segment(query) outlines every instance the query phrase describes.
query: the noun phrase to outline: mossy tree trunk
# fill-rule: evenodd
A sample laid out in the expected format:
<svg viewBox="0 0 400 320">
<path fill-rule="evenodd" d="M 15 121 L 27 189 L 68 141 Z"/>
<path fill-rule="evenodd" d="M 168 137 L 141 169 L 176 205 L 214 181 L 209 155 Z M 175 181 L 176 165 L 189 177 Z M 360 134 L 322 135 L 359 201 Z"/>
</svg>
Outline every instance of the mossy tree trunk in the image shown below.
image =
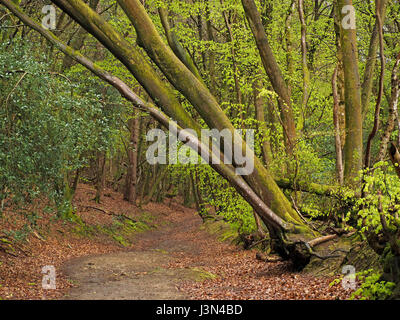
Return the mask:
<svg viewBox="0 0 400 320">
<path fill-rule="evenodd" d="M 242 0 L 242 4 L 250 24 L 260 55 L 264 68 L 268 76 L 274 90 L 277 94 L 279 98 L 279 103 L 285 138 L 286 150 L 289 155 L 293 153 L 296 142 L 296 127 L 292 107 L 291 94 L 288 86 L 284 79 L 284 78 L 271 48 L 263 25 L 261 16 L 257 9 L 254 0 Z"/>
<path fill-rule="evenodd" d="M 344 180 L 346 184 L 350 185 L 354 183 L 354 178 L 358 177 L 358 173 L 362 168 L 363 142 L 361 92 L 360 78 L 359 74 L 358 63 L 357 38 L 356 29 L 352 27 L 344 28 L 342 23 L 340 23 L 340 41 L 342 53 L 344 76 L 345 102 L 346 137 L 344 147 L 344 158 L 345 162 L 344 173 Z M 337 0 L 336 7 L 337 13 L 340 21 L 344 21 L 348 17 L 343 13 L 342 8 L 347 5 L 352 6 L 353 0 Z"/>
</svg>

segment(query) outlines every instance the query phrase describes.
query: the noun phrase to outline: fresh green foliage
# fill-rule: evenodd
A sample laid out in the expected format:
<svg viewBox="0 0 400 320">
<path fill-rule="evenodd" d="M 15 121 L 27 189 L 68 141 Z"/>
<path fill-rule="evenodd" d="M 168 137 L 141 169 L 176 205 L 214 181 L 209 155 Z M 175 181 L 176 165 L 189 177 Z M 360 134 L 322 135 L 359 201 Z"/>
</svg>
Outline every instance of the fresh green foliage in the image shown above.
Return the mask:
<svg viewBox="0 0 400 320">
<path fill-rule="evenodd" d="M 389 230 L 395 231 L 399 228 L 400 220 L 397 214 L 399 209 L 400 191 L 400 181 L 395 174 L 392 166 L 388 166 L 388 162 L 381 162 L 375 164 L 373 168 L 363 173 L 364 187 L 364 196 L 355 201 L 354 212 L 356 212 L 357 226 L 358 230 L 363 233 L 369 232 L 373 232 L 377 234 L 381 233 L 383 228 L 382 221 L 386 225 Z M 354 217 L 354 213 L 350 212 L 347 216 L 347 221 Z"/>
<path fill-rule="evenodd" d="M 391 295 L 393 290 L 396 285 L 392 282 L 380 281 L 381 277 L 381 274 L 371 269 L 364 271 L 356 274 L 357 279 L 361 282 L 361 287 L 352 294 L 351 299 L 359 298 L 361 300 L 383 300 L 388 299 Z"/>
</svg>

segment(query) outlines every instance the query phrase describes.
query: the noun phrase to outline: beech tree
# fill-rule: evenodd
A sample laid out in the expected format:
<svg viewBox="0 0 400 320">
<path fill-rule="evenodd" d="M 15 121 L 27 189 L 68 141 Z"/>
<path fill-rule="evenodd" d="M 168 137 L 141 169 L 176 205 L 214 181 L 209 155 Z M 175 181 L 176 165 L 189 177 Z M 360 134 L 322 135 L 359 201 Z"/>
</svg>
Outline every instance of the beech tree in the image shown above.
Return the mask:
<svg viewBox="0 0 400 320">
<path fill-rule="evenodd" d="M 358 55 L 356 33 L 355 25 L 346 26 L 342 22 L 340 30 L 340 38 L 342 54 L 344 75 L 345 108 L 346 122 L 346 136 L 344 146 L 344 155 L 345 161 L 344 174 L 344 178 L 347 183 L 352 183 L 354 178 L 357 177 L 358 173 L 362 168 L 363 143 L 362 138 L 362 116 L 361 93 L 361 89 L 358 62 Z M 353 3 L 351 0 L 345 1 L 337 0 L 337 10 L 341 21 L 343 21 L 349 13 L 342 10 L 345 6 L 349 6 L 353 7 Z M 349 23 L 355 23 L 355 17 L 351 12 L 349 19 L 354 20 Z"/>
</svg>

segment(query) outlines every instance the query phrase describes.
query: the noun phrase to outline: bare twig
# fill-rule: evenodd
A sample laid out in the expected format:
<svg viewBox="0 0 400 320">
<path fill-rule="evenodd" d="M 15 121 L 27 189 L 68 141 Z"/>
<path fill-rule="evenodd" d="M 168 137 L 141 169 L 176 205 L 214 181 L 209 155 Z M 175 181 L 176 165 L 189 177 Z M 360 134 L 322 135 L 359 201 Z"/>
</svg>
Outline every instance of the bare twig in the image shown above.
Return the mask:
<svg viewBox="0 0 400 320">
<path fill-rule="evenodd" d="M 29 72 L 24 71 L 23 75 L 21 76 L 13 88 L 9 93 L 7 96 L 6 100 L 5 101 L 5 108 L 7 108 L 8 101 L 11 95 L 16 89 L 23 79 L 28 73 Z"/>
</svg>

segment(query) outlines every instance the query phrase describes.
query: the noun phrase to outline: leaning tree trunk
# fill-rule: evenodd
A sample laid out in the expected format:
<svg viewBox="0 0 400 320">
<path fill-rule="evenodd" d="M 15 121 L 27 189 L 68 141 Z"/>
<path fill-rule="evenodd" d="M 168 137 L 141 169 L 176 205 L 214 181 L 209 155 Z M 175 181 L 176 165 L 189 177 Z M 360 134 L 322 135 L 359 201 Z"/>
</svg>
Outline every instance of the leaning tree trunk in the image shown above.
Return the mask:
<svg viewBox="0 0 400 320">
<path fill-rule="evenodd" d="M 242 0 L 242 3 L 257 45 L 263 65 L 274 90 L 277 94 L 279 98 L 279 103 L 283 125 L 286 146 L 286 150 L 289 156 L 293 153 L 296 141 L 296 127 L 293 112 L 290 92 L 270 46 L 265 31 L 260 14 L 258 11 L 254 0 Z"/>
</svg>

